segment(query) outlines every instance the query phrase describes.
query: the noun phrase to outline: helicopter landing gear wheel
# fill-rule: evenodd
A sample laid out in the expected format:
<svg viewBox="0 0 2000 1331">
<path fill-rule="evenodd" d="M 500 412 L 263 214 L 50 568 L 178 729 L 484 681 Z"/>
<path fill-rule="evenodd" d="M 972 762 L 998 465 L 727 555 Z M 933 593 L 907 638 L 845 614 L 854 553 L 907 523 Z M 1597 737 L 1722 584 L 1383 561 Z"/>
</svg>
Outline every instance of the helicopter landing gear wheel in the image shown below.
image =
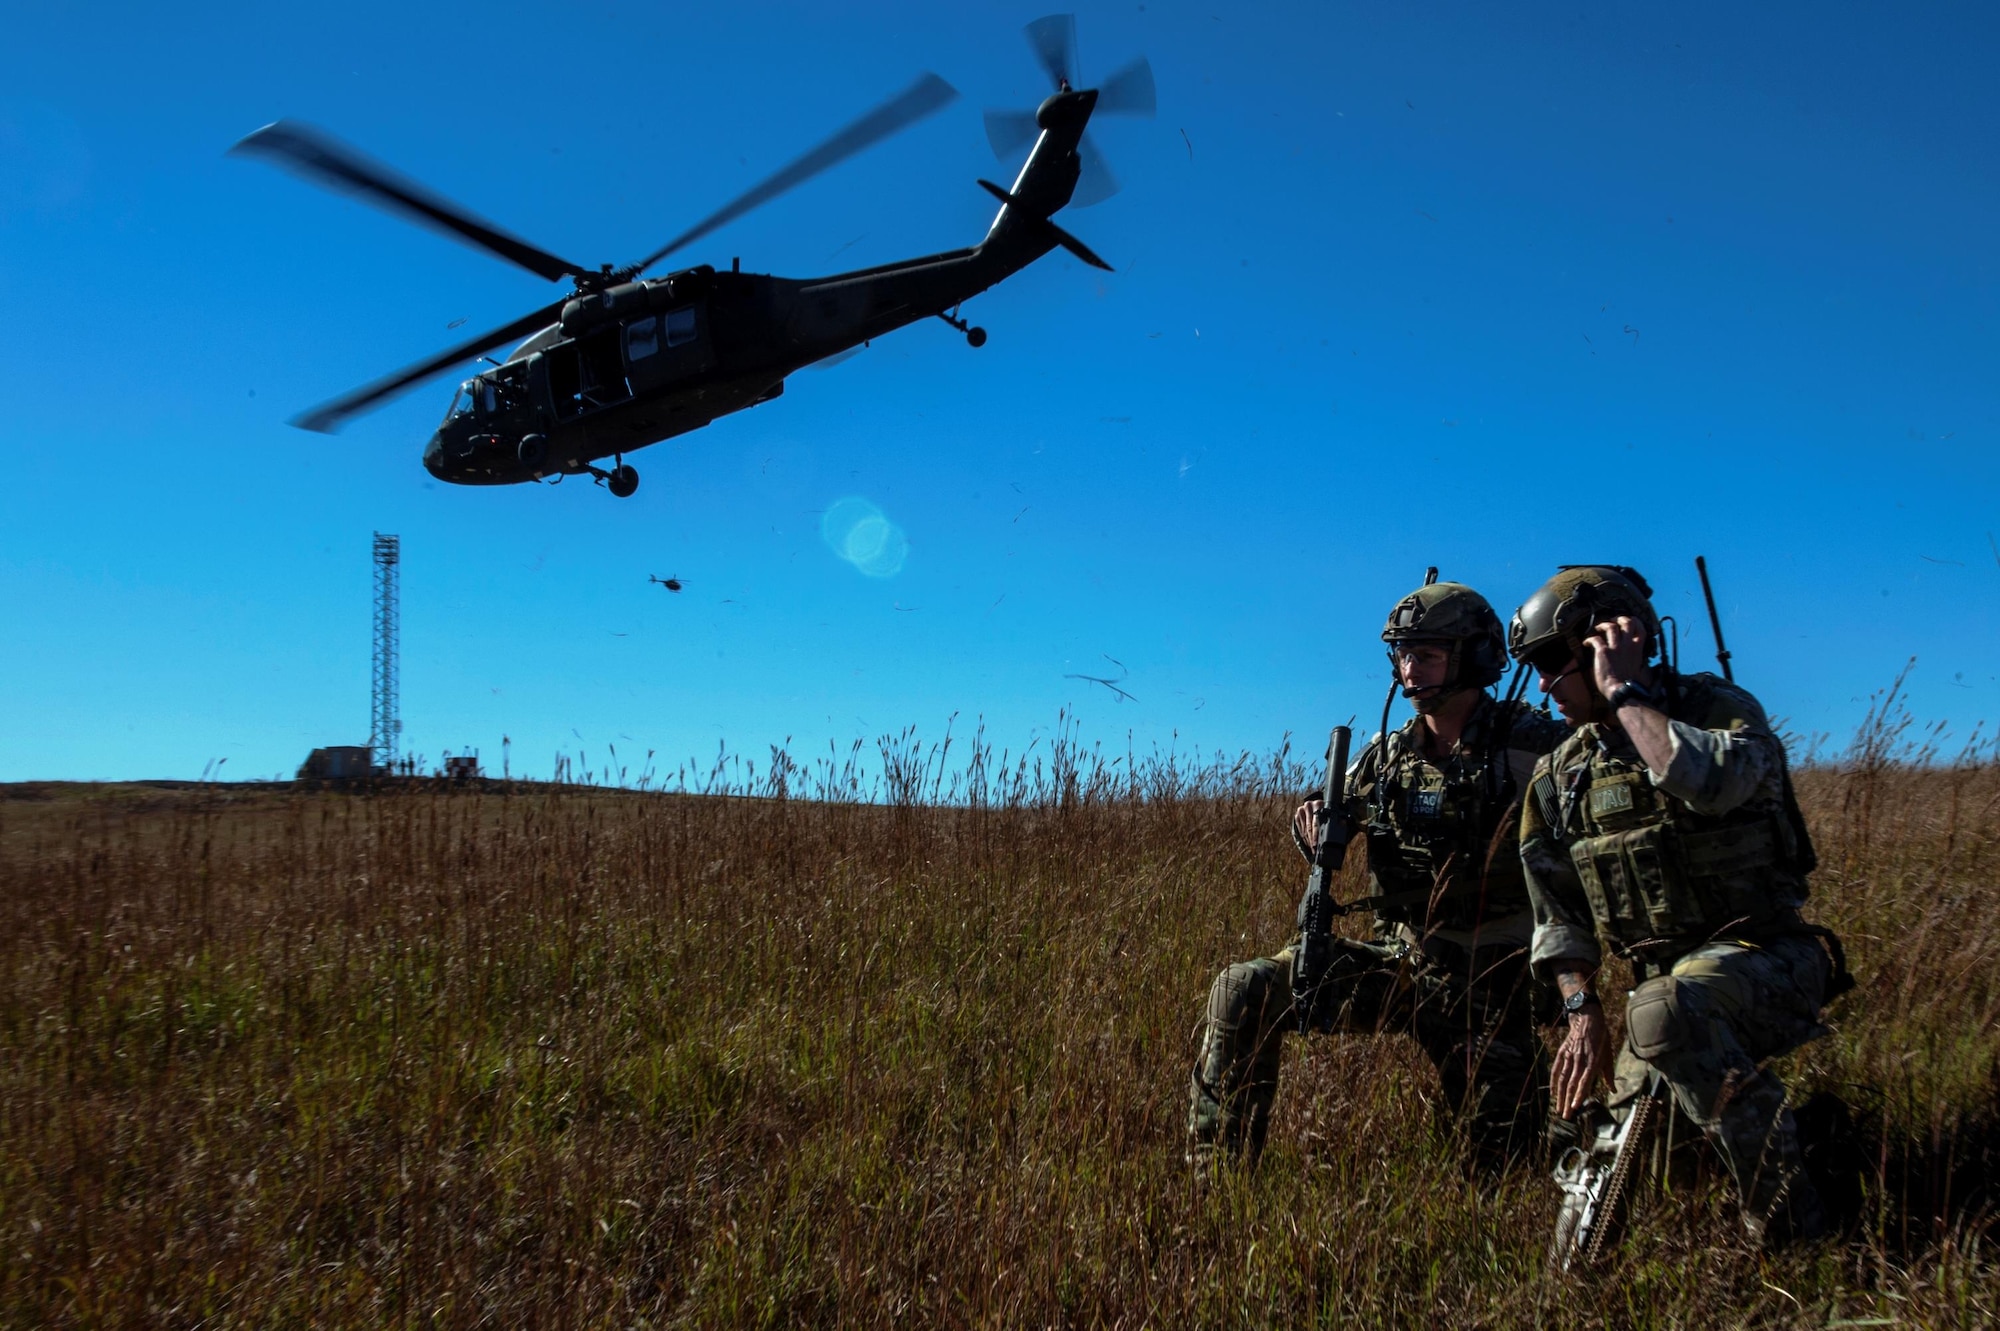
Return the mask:
<svg viewBox="0 0 2000 1331">
<path fill-rule="evenodd" d="M 548 447 L 546 437 L 540 434 L 529 434 L 522 438 L 517 447 L 517 459 L 525 467 L 538 473 L 547 458 Z"/>
<path fill-rule="evenodd" d="M 639 476 L 635 468 L 629 465 L 621 464 L 614 468 L 609 474 L 606 480 L 607 487 L 614 496 L 621 498 L 627 498 L 634 494 L 639 484 Z"/>
<path fill-rule="evenodd" d="M 950 312 L 940 312 L 936 317 L 961 332 L 965 334 L 968 344 L 975 349 L 983 346 L 987 340 L 987 332 L 981 327 L 973 326 L 957 314 L 957 306 Z"/>
</svg>

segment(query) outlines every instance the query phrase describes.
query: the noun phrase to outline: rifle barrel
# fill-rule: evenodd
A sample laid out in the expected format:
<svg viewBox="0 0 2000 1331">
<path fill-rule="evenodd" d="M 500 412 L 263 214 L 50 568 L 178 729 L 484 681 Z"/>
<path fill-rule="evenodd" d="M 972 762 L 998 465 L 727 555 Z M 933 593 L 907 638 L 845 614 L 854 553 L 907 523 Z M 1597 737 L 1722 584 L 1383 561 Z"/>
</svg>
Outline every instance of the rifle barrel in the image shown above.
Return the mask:
<svg viewBox="0 0 2000 1331">
<path fill-rule="evenodd" d="M 1704 556 L 1697 555 L 1695 560 L 1717 649 L 1717 659 L 1722 669 L 1725 679 L 1733 683 L 1733 671 L 1731 665 L 1731 654 L 1724 644 L 1724 638 Z"/>
</svg>

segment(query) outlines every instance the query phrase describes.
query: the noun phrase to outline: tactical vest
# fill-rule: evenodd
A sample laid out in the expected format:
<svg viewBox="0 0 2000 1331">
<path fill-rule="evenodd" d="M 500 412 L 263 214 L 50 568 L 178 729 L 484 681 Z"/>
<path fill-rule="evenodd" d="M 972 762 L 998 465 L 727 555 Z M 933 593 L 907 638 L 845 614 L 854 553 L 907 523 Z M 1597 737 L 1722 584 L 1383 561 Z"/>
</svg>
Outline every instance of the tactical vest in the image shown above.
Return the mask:
<svg viewBox="0 0 2000 1331">
<path fill-rule="evenodd" d="M 1656 789 L 1638 756 L 1612 757 L 1599 753 L 1566 775 L 1542 774 L 1532 791 L 1545 820 L 1564 838 L 1600 932 L 1624 949 L 1643 943 L 1694 940 L 1739 933 L 1753 935 L 1797 918 L 1794 900 L 1804 897 L 1801 849 L 1783 810 L 1737 811 L 1721 816 L 1702 815 Z"/>
<path fill-rule="evenodd" d="M 1434 762 L 1417 753 L 1413 731 L 1408 726 L 1385 745 L 1371 789 L 1365 792 L 1368 865 L 1378 891 L 1366 903 L 1377 915 L 1421 928 L 1430 925 L 1461 929 L 1527 909 L 1529 901 L 1519 855 L 1510 842 L 1493 854 L 1494 835 L 1516 792 L 1504 745 L 1483 744 L 1473 753 Z M 1498 717 L 1491 711 L 1480 722 L 1489 737 Z"/>
</svg>

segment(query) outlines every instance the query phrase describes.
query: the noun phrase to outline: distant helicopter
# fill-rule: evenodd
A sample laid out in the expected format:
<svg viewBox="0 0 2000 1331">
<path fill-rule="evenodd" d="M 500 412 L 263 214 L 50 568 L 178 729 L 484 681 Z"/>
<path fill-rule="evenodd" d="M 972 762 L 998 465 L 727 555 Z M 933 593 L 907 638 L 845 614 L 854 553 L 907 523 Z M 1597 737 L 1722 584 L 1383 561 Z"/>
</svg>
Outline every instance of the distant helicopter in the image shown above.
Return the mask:
<svg viewBox="0 0 2000 1331">
<path fill-rule="evenodd" d="M 815 279 L 791 279 L 703 265 L 640 281 L 641 273 L 675 251 L 944 106 L 958 94 L 930 73 L 640 261 L 593 271 L 504 232 L 309 126 L 282 120 L 248 135 L 230 151 L 256 155 L 446 232 L 551 280 L 572 279 L 571 295 L 305 413 L 292 423 L 324 433 L 424 379 L 525 336 L 506 359 L 464 381 L 422 456 L 427 471 L 443 481 L 475 485 L 511 484 L 587 473 L 620 498 L 635 493 L 639 475 L 622 455 L 781 395 L 788 375 L 924 318 L 938 317 L 981 347 L 987 333 L 957 315 L 960 305 L 1059 246 L 1100 270 L 1111 266 L 1050 218 L 1073 200 L 1081 176 L 1101 195 L 1109 172 L 1079 156 L 1079 144 L 1094 109 L 1152 115 L 1156 99 L 1150 68 L 1142 56 L 1094 89 L 1073 88 L 1075 26 L 1062 14 L 1028 24 L 1027 36 L 1055 86 L 1019 138 L 1026 114 L 990 113 L 986 124 L 996 150 L 1034 140 L 1012 189 L 978 180 L 1002 205 L 985 238 L 971 247 Z"/>
<path fill-rule="evenodd" d="M 677 593 L 683 590 L 684 582 L 676 576 L 662 578 L 657 575 L 649 575 L 649 582 L 660 585 L 670 593 Z"/>
</svg>

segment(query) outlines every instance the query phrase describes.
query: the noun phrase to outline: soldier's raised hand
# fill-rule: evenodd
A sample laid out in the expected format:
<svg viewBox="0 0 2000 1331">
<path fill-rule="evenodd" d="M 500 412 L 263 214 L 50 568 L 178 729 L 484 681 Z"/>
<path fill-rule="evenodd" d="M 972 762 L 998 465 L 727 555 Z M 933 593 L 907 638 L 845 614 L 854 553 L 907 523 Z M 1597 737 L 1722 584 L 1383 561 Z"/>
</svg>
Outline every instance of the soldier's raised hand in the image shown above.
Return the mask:
<svg viewBox="0 0 2000 1331">
<path fill-rule="evenodd" d="M 1615 620 L 1599 622 L 1587 642 L 1591 649 L 1593 678 L 1599 695 L 1607 698 L 1621 684 L 1638 679 L 1647 669 L 1648 648 L 1644 626 L 1630 616 L 1618 616 Z"/>
<path fill-rule="evenodd" d="M 1294 813 L 1293 829 L 1295 840 L 1309 852 L 1317 845 L 1319 822 L 1324 802 L 1316 796 L 1308 799 L 1298 806 Z"/>
</svg>

